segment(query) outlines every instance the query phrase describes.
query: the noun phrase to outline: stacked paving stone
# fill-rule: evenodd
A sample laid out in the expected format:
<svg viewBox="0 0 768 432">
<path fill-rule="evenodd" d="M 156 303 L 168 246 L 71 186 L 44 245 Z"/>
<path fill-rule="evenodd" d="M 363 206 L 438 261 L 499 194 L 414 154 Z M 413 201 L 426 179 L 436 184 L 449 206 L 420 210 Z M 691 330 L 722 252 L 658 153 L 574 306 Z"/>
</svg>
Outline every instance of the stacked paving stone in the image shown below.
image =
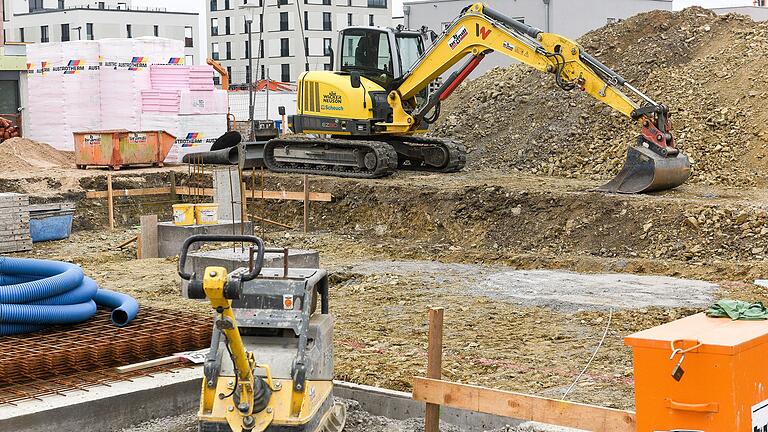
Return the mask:
<svg viewBox="0 0 768 432">
<path fill-rule="evenodd" d="M 0 253 L 27 251 L 32 249 L 32 243 L 29 228 L 29 199 L 27 195 L 12 193 L 0 193 Z"/>
</svg>

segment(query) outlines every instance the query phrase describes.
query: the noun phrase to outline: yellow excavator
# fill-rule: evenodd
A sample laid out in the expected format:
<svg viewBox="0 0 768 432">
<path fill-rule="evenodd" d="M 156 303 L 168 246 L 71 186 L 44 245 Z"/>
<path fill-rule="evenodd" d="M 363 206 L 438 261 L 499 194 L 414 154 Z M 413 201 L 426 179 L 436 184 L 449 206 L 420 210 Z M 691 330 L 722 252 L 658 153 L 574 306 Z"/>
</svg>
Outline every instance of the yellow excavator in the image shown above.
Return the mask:
<svg viewBox="0 0 768 432">
<path fill-rule="evenodd" d="M 557 34 L 547 33 L 509 17 L 481 3 L 467 6 L 427 50 L 423 32 L 373 27 L 349 27 L 340 32 L 335 71 L 311 71 L 303 73 L 298 80 L 297 114 L 288 118 L 291 131 L 316 137 L 289 136 L 271 140 L 264 147 L 264 164 L 273 171 L 369 178 L 388 176 L 399 168 L 440 172 L 454 172 L 463 169 L 466 159 L 466 148 L 455 140 L 422 136 L 440 115 L 440 103 L 450 96 L 488 54 L 497 51 L 540 71 L 553 74 L 557 85 L 564 90 L 581 90 L 640 124 L 641 132 L 636 143 L 630 147 L 623 170 L 612 180 L 598 189 L 607 192 L 637 193 L 674 188 L 689 179 L 691 167 L 688 157 L 677 149 L 671 130 L 668 108 L 639 91 L 618 74 L 587 53 L 575 42 Z M 426 94 L 430 84 L 465 57 L 469 60 L 449 76 L 438 89 Z"/>
</svg>

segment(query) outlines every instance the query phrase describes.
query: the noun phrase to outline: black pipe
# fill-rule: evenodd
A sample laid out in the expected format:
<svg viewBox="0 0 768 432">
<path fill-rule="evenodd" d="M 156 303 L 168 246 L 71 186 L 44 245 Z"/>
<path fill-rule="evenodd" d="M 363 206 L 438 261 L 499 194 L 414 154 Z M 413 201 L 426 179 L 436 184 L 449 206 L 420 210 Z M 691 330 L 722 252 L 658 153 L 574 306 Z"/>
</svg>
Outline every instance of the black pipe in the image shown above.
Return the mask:
<svg viewBox="0 0 768 432">
<path fill-rule="evenodd" d="M 516 31 L 527 35 L 535 39 L 543 31 L 539 29 L 526 24 L 508 16 L 487 6 L 483 6 L 483 12 L 486 16 L 502 23 L 510 27 Z"/>
</svg>

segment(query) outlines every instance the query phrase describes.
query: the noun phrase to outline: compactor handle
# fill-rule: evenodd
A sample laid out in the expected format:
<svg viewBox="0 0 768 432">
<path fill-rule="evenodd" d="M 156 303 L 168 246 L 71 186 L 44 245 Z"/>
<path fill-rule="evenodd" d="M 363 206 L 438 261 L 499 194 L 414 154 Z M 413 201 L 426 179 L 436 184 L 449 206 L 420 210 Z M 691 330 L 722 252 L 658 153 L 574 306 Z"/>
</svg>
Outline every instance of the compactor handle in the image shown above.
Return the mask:
<svg viewBox="0 0 768 432">
<path fill-rule="evenodd" d="M 189 237 L 183 244 L 180 255 L 178 269 L 178 273 L 181 278 L 187 281 L 195 279 L 195 273 L 188 273 L 184 270 L 190 246 L 195 243 L 235 242 L 241 242 L 253 244 L 257 246 L 257 253 L 255 258 L 253 267 L 249 273 L 240 277 L 240 282 L 247 282 L 256 278 L 261 271 L 265 252 L 264 241 L 258 237 L 243 235 L 225 235 L 203 234 L 197 234 Z"/>
</svg>

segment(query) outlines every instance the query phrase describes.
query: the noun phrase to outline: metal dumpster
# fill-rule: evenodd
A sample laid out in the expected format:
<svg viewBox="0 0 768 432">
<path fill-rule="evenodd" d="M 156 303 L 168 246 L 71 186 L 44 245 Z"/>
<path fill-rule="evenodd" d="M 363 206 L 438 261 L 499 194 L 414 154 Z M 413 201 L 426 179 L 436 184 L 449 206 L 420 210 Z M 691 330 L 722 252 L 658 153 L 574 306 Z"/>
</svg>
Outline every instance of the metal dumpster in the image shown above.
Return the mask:
<svg viewBox="0 0 768 432">
<path fill-rule="evenodd" d="M 174 136 L 164 131 L 102 130 L 98 131 L 74 132 L 76 164 L 78 168 L 84 169 L 90 166 L 102 166 L 117 170 L 125 166 L 140 165 L 163 166 L 163 162 L 170 150 L 175 140 Z"/>
</svg>

